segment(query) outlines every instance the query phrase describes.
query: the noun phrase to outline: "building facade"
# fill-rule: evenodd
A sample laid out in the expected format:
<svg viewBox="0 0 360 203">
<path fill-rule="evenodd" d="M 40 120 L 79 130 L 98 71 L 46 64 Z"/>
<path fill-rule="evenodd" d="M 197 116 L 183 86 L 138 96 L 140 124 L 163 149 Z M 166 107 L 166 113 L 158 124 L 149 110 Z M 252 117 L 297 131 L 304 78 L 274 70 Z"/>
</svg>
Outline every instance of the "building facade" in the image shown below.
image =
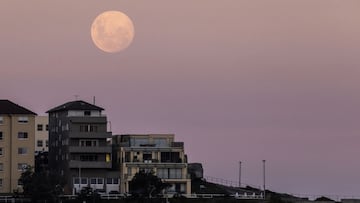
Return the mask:
<svg viewBox="0 0 360 203">
<path fill-rule="evenodd" d="M 35 119 L 35 154 L 37 154 L 41 152 L 48 152 L 48 117 L 46 116 L 36 116 Z"/>
<path fill-rule="evenodd" d="M 187 157 L 184 151 L 184 142 L 174 142 L 174 134 L 138 134 L 136 135 L 118 135 L 113 137 L 114 151 L 114 156 L 115 162 L 120 171 L 121 183 L 120 189 L 121 193 L 129 193 L 129 183 L 135 174 L 141 170 L 148 172 L 152 171 L 165 182 L 172 186 L 166 192 L 172 193 L 191 194 L 191 181 L 187 168 Z"/>
<path fill-rule="evenodd" d="M 112 163 L 111 156 L 112 150 L 111 145 L 108 141 L 111 137 L 111 132 L 107 132 L 107 117 L 102 114 L 103 108 L 88 103 L 83 101 L 74 101 L 63 104 L 48 111 L 49 115 L 49 166 L 52 171 L 62 175 L 66 182 L 64 189 L 65 194 L 72 194 L 77 193 L 83 188 L 88 186 L 94 189 L 106 192 L 115 191 L 119 191 L 119 173 L 116 171 L 112 171 Z"/>
<path fill-rule="evenodd" d="M 17 191 L 21 191 L 22 188 L 19 179 L 23 170 L 28 166 L 34 166 L 34 159 L 35 125 L 35 113 L 8 100 L 0 100 L 0 193 L 11 193 Z"/>
</svg>

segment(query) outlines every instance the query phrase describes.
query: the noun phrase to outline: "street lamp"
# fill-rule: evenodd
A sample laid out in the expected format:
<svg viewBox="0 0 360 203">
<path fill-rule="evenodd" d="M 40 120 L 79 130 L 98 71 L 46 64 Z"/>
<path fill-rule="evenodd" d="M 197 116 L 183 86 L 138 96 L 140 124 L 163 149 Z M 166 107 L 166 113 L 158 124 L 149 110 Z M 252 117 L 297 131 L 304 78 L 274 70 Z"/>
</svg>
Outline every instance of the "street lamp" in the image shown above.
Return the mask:
<svg viewBox="0 0 360 203">
<path fill-rule="evenodd" d="M 264 198 L 265 200 L 266 191 L 266 187 L 265 182 L 266 184 L 265 179 L 266 181 L 265 177 L 266 179 L 265 174 L 265 164 L 266 160 L 262 160 L 263 164 L 263 186 Z"/>
<path fill-rule="evenodd" d="M 239 165 L 239 189 L 241 186 L 241 166 L 242 162 L 240 160 Z"/>
</svg>

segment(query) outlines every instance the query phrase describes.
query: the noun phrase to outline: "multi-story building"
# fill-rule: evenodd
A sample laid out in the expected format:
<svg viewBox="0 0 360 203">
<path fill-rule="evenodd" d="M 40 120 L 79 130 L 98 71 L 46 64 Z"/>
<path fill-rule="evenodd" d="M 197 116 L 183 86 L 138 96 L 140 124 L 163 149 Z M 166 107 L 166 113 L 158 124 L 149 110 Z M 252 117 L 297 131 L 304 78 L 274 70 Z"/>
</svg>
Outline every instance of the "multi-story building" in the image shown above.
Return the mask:
<svg viewBox="0 0 360 203">
<path fill-rule="evenodd" d="M 118 171 L 111 171 L 112 167 L 112 162 L 111 158 L 112 149 L 110 144 L 107 139 L 111 139 L 111 132 L 107 132 L 107 117 L 102 114 L 103 108 L 88 103 L 83 101 L 73 101 L 61 105 L 48 111 L 49 115 L 49 169 L 62 175 L 66 183 L 63 191 L 67 194 L 78 192 L 84 187 L 90 187 L 99 190 L 103 190 L 107 192 L 119 190 L 119 175 Z"/>
<path fill-rule="evenodd" d="M 0 100 L 0 193 L 11 193 L 15 191 L 21 190 L 21 182 L 18 182 L 22 172 L 26 166 L 34 166 L 34 155 L 35 121 L 36 113 L 31 111 L 8 100 Z"/>
<path fill-rule="evenodd" d="M 131 135 L 118 135 L 113 137 L 114 152 L 116 163 L 120 170 L 121 184 L 120 189 L 122 193 L 129 193 L 129 183 L 135 174 L 141 170 L 147 171 L 151 171 L 165 182 L 170 184 L 171 186 L 168 190 L 169 193 L 178 193 L 191 194 L 191 181 L 187 168 L 187 157 L 184 151 L 184 142 L 174 142 L 174 134 L 133 134 Z"/>
<path fill-rule="evenodd" d="M 35 119 L 35 154 L 37 154 L 40 152 L 47 152 L 48 150 L 48 117 L 46 116 L 36 116 Z"/>
</svg>

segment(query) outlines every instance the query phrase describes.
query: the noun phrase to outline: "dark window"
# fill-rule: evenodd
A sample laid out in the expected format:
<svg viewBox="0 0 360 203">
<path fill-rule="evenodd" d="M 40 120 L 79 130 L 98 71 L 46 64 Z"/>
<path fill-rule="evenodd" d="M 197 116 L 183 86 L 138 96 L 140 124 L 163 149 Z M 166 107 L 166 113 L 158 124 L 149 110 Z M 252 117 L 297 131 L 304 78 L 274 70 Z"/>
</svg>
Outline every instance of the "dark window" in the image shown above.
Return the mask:
<svg viewBox="0 0 360 203">
<path fill-rule="evenodd" d="M 107 184 L 112 184 L 112 178 L 107 178 L 107 182 L 106 180 Z"/>
<path fill-rule="evenodd" d="M 21 139 L 27 139 L 28 137 L 28 133 L 26 132 L 18 132 L 18 138 Z"/>
<path fill-rule="evenodd" d="M 91 111 L 84 111 L 84 116 L 90 116 L 91 115 Z"/>
<path fill-rule="evenodd" d="M 37 147 L 43 147 L 43 140 L 37 140 Z"/>
<path fill-rule="evenodd" d="M 96 184 L 96 178 L 91 178 L 90 180 L 90 184 Z"/>
<path fill-rule="evenodd" d="M 180 155 L 180 153 L 178 152 L 161 152 L 161 162 L 176 163 L 177 163 L 181 162 Z"/>
<path fill-rule="evenodd" d="M 74 184 L 79 184 L 79 178 L 74 178 Z"/>
<path fill-rule="evenodd" d="M 113 184 L 119 184 L 119 179 L 118 178 L 114 178 L 113 180 Z"/>
<path fill-rule="evenodd" d="M 3 140 L 3 132 L 0 132 L 0 140 Z"/>
<path fill-rule="evenodd" d="M 50 130 L 49 129 L 49 127 L 47 123 L 46 125 L 46 131 Z"/>
<path fill-rule="evenodd" d="M 42 124 L 38 124 L 37 127 L 38 132 L 39 131 L 43 131 L 43 125 Z"/>
<path fill-rule="evenodd" d="M 50 146 L 49 145 L 49 141 L 47 140 L 44 142 L 46 143 L 46 147 Z"/>
<path fill-rule="evenodd" d="M 18 154 L 27 154 L 27 148 L 26 148 L 20 147 L 22 148 L 18 148 Z"/>
<path fill-rule="evenodd" d="M 150 153 L 146 153 L 146 151 L 143 155 L 143 159 L 144 161 L 147 160 L 152 160 L 152 154 Z"/>
<path fill-rule="evenodd" d="M 103 184 L 103 179 L 102 178 L 98 178 L 97 180 L 97 184 Z"/>
<path fill-rule="evenodd" d="M 83 161 L 97 161 L 98 160 L 98 156 L 96 155 L 80 155 L 80 160 Z"/>
<path fill-rule="evenodd" d="M 81 184 L 87 184 L 87 178 L 81 178 Z"/>
</svg>

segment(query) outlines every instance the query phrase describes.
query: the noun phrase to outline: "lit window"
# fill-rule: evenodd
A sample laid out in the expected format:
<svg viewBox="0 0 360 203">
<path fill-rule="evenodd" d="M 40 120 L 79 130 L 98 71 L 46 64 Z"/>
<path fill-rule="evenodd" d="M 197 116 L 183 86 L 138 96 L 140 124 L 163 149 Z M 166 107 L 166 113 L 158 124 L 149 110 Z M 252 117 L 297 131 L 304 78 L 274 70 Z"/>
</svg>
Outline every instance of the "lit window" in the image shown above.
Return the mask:
<svg viewBox="0 0 360 203">
<path fill-rule="evenodd" d="M 28 133 L 26 132 L 18 132 L 18 138 L 21 139 L 27 139 L 28 137 Z"/>
<path fill-rule="evenodd" d="M 37 140 L 37 147 L 43 147 L 43 140 Z"/>
<path fill-rule="evenodd" d="M 21 123 L 28 123 L 28 117 L 18 117 L 18 122 Z"/>
<path fill-rule="evenodd" d="M 37 127 L 38 132 L 39 131 L 43 131 L 43 125 L 42 124 L 38 124 Z"/>
<path fill-rule="evenodd" d="M 24 154 L 22 155 L 27 154 L 27 148 L 23 147 L 19 147 L 21 148 L 18 148 L 18 154 Z"/>
</svg>

